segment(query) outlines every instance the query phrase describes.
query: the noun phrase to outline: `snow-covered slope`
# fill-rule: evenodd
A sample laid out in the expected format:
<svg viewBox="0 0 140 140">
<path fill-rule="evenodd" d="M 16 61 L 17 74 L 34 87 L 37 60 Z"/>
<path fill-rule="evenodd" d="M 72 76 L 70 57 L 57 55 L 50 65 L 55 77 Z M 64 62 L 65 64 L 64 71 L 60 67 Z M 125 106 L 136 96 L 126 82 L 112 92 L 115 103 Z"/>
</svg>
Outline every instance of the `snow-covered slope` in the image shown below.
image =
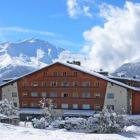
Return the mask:
<svg viewBox="0 0 140 140">
<path fill-rule="evenodd" d="M 37 39 L 28 39 L 30 40 L 25 40 L 14 43 L 8 43 L 10 42 L 2 43 L 0 45 L 0 80 L 1 82 L 2 78 L 9 78 L 19 76 L 26 73 L 30 72 L 34 70 L 42 67 L 53 62 L 53 60 L 57 59 L 60 53 L 64 51 L 64 49 L 55 47 L 55 46 L 46 41 L 41 40 Z"/>
<path fill-rule="evenodd" d="M 117 76 L 119 76 L 124 75 L 128 77 L 132 77 L 137 76 L 135 77 L 140 78 L 140 62 L 131 62 L 133 63 L 128 63 L 124 64 L 121 66 L 116 70 L 114 71 L 116 72 L 112 73 L 112 75 Z"/>
<path fill-rule="evenodd" d="M 136 126 L 130 126 L 126 128 L 126 132 L 125 132 L 118 134 L 99 134 L 93 133 L 95 134 L 87 133 L 70 132 L 63 129 L 55 129 L 43 130 L 31 128 L 30 129 L 28 125 L 28 127 L 14 126 L 6 124 L 1 124 L 0 122 L 0 140 L 140 140 L 140 127 Z"/>
</svg>

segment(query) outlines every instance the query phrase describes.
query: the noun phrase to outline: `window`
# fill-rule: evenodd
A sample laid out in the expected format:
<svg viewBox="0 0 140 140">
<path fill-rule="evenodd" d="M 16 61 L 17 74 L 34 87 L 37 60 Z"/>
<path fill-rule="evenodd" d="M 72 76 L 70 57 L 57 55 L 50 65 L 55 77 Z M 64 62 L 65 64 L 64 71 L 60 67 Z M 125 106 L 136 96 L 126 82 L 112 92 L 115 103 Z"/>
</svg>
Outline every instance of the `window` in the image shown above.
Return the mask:
<svg viewBox="0 0 140 140">
<path fill-rule="evenodd" d="M 68 109 L 68 104 L 61 104 L 61 108 L 64 109 Z"/>
<path fill-rule="evenodd" d="M 78 104 L 73 104 L 73 109 L 78 109 Z"/>
<path fill-rule="evenodd" d="M 39 104 L 37 103 L 31 103 L 31 107 L 36 107 L 34 108 L 39 107 Z"/>
<path fill-rule="evenodd" d="M 110 109 L 114 110 L 114 105 L 107 105 L 107 108 Z"/>
<path fill-rule="evenodd" d="M 31 95 L 33 97 L 38 97 L 38 93 L 36 92 L 32 92 Z"/>
<path fill-rule="evenodd" d="M 12 104 L 16 107 L 17 107 L 17 103 L 15 102 Z"/>
<path fill-rule="evenodd" d="M 47 97 L 47 93 L 45 92 L 43 92 L 42 94 L 42 98 L 43 96 L 44 98 Z"/>
<path fill-rule="evenodd" d="M 61 97 L 68 97 L 68 93 L 63 93 L 62 92 Z"/>
<path fill-rule="evenodd" d="M 63 76 L 67 76 L 67 72 L 63 72 Z"/>
<path fill-rule="evenodd" d="M 22 102 L 22 107 L 28 107 L 28 104 L 26 102 Z"/>
<path fill-rule="evenodd" d="M 78 82 L 76 81 L 74 81 L 73 84 L 73 86 L 78 86 Z"/>
<path fill-rule="evenodd" d="M 53 76 L 58 76 L 58 72 L 53 72 Z"/>
<path fill-rule="evenodd" d="M 108 99 L 113 99 L 114 98 L 114 94 L 112 93 L 108 93 L 107 96 Z"/>
<path fill-rule="evenodd" d="M 88 104 L 83 104 L 82 107 L 84 109 L 90 109 L 90 105 Z"/>
<path fill-rule="evenodd" d="M 82 86 L 86 87 L 90 86 L 90 82 L 88 81 L 86 81 L 82 83 Z"/>
<path fill-rule="evenodd" d="M 57 87 L 57 82 L 56 81 L 52 81 L 51 84 L 51 86 L 55 87 L 56 85 Z"/>
<path fill-rule="evenodd" d="M 51 92 L 50 95 L 50 97 L 57 97 L 57 93 L 55 92 Z"/>
<path fill-rule="evenodd" d="M 94 85 L 96 88 L 100 87 L 100 83 L 99 82 L 95 82 Z"/>
<path fill-rule="evenodd" d="M 64 81 L 60 84 L 63 86 L 69 86 L 69 83 L 66 81 Z"/>
<path fill-rule="evenodd" d="M 72 73 L 75 75 L 73 76 L 77 76 L 77 72 Z"/>
<path fill-rule="evenodd" d="M 39 84 L 37 82 L 33 82 L 32 85 L 33 87 L 37 87 Z"/>
<path fill-rule="evenodd" d="M 98 105 L 95 105 L 95 110 L 100 110 L 101 106 L 100 108 L 100 105 L 96 104 Z"/>
<path fill-rule="evenodd" d="M 45 78 L 47 76 L 47 72 L 44 72 L 43 76 L 44 75 Z"/>
<path fill-rule="evenodd" d="M 23 92 L 22 95 L 24 96 L 28 96 L 28 92 Z"/>
<path fill-rule="evenodd" d="M 77 92 L 74 92 L 72 95 L 73 98 L 78 98 L 79 97 Z"/>
<path fill-rule="evenodd" d="M 82 96 L 84 98 L 90 98 L 90 93 L 83 93 Z"/>
<path fill-rule="evenodd" d="M 47 82 L 42 82 L 42 86 L 46 87 L 47 86 Z"/>
<path fill-rule="evenodd" d="M 23 82 L 23 86 L 25 87 L 29 85 L 28 82 Z"/>
<path fill-rule="evenodd" d="M 17 97 L 17 93 L 16 92 L 12 92 L 12 97 Z"/>
<path fill-rule="evenodd" d="M 100 93 L 96 93 L 94 94 L 95 98 L 99 98 L 101 96 Z"/>
</svg>

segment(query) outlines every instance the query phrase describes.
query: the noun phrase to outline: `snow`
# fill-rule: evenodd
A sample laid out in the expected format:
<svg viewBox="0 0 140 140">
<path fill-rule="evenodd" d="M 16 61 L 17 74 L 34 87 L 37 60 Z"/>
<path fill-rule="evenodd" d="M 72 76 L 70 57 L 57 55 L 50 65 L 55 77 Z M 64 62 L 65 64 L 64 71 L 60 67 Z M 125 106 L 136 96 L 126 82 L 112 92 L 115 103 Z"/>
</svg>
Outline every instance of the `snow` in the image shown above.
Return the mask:
<svg viewBox="0 0 140 140">
<path fill-rule="evenodd" d="M 22 75 L 28 72 L 30 72 L 36 69 L 42 68 L 43 67 L 47 65 L 45 64 L 49 64 L 52 63 L 54 59 L 57 59 L 60 53 L 64 51 L 64 49 L 55 47 L 55 46 L 46 41 L 32 38 L 32 39 L 25 40 L 23 41 L 19 41 L 15 43 L 0 43 L 0 74 L 0 80 L 3 78 L 9 78 L 9 74 L 12 78 L 16 76 L 17 77 Z M 20 73 L 21 74 L 16 74 L 16 72 L 19 73 L 21 65 L 23 69 Z M 49 49 L 51 54 L 51 55 L 47 53 L 48 51 Z M 30 67 L 27 72 L 26 67 Z M 15 68 L 16 66 L 16 70 Z"/>
<path fill-rule="evenodd" d="M 140 140 L 140 127 L 132 126 L 126 128 L 124 129 L 128 132 L 124 132 L 119 134 L 90 134 L 73 132 L 69 132 L 63 129 L 55 129 L 43 130 L 31 128 L 30 126 L 28 127 L 24 127 L 24 125 L 20 126 L 14 126 L 6 124 L 1 124 L 0 122 L 0 140 L 43 140 L 47 139 L 48 140 L 81 140 Z"/>
<path fill-rule="evenodd" d="M 107 77 L 110 78 L 120 79 L 132 81 L 140 82 L 140 79 L 138 79 L 130 77 L 122 77 L 112 76 Z"/>
</svg>

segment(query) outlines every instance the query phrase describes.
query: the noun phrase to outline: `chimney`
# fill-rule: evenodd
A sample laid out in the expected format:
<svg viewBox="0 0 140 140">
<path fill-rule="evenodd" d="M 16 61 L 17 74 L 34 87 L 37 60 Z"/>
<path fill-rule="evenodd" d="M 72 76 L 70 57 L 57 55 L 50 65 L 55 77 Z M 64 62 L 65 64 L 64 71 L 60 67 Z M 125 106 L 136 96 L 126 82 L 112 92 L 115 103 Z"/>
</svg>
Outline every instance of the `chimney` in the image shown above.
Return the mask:
<svg viewBox="0 0 140 140">
<path fill-rule="evenodd" d="M 73 62 L 68 61 L 66 62 L 70 64 L 74 64 L 80 66 L 81 66 L 81 62 L 79 61 L 71 61 Z"/>
</svg>

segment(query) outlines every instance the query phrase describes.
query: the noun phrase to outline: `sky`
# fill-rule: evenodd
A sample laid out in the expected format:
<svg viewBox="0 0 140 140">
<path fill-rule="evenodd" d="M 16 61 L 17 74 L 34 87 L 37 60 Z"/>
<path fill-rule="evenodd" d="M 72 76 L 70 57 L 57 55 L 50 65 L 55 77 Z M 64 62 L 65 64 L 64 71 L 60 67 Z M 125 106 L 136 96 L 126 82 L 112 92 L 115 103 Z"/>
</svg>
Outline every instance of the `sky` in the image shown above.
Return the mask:
<svg viewBox="0 0 140 140">
<path fill-rule="evenodd" d="M 0 42 L 8 42 L 6 41 L 14 42 L 25 39 L 33 38 L 37 38 L 46 40 L 59 47 L 67 49 L 74 53 L 79 53 L 86 56 L 89 63 L 86 65 L 92 64 L 91 67 L 98 68 L 104 68 L 112 70 L 123 63 L 139 59 L 139 55 L 138 51 L 140 50 L 139 42 L 140 30 L 140 0 L 131 0 L 127 1 L 123 0 L 19 0 L 0 0 Z"/>
</svg>

